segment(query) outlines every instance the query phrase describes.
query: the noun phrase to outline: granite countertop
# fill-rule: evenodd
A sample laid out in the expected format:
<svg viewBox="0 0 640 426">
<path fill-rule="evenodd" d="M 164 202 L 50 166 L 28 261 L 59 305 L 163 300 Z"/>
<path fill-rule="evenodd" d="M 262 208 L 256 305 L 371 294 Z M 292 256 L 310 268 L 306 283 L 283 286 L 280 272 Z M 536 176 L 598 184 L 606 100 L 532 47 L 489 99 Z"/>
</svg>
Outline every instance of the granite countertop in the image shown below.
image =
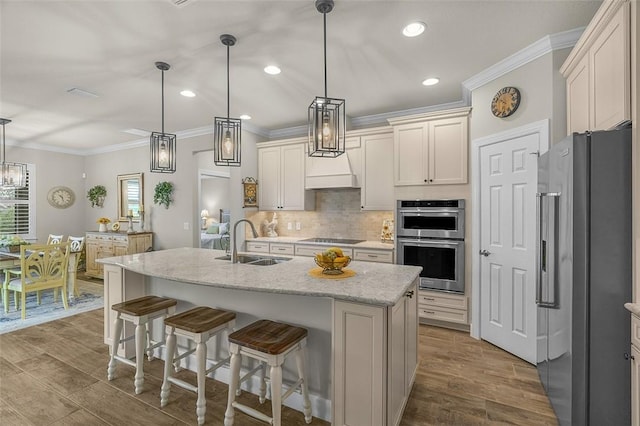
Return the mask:
<svg viewBox="0 0 640 426">
<path fill-rule="evenodd" d="M 417 266 L 401 265 L 359 261 L 352 261 L 348 268 L 356 272 L 355 276 L 343 279 L 325 279 L 311 277 L 307 272 L 316 266 L 312 258 L 306 257 L 291 257 L 290 261 L 268 266 L 258 266 L 238 263 L 233 265 L 229 260 L 219 260 L 215 258 L 225 255 L 225 251 L 190 248 L 177 248 L 144 253 L 99 259 L 99 263 L 119 266 L 127 270 L 149 276 L 167 279 L 180 282 L 241 290 L 301 295 L 315 297 L 327 297 L 372 305 L 391 306 L 401 299 L 419 274 L 422 268 Z"/>
<path fill-rule="evenodd" d="M 252 239 L 248 239 L 245 241 L 252 241 L 276 243 L 289 243 L 309 245 L 333 246 L 337 245 L 334 243 L 302 241 L 311 237 L 259 237 Z M 338 245 L 342 247 L 365 248 L 384 250 L 388 250 L 390 251 L 394 250 L 394 242 L 385 243 L 378 241 L 365 241 L 355 244 L 338 244 Z"/>
<path fill-rule="evenodd" d="M 626 303 L 625 302 L 624 307 L 632 313 L 636 315 L 640 316 L 640 303 Z"/>
</svg>

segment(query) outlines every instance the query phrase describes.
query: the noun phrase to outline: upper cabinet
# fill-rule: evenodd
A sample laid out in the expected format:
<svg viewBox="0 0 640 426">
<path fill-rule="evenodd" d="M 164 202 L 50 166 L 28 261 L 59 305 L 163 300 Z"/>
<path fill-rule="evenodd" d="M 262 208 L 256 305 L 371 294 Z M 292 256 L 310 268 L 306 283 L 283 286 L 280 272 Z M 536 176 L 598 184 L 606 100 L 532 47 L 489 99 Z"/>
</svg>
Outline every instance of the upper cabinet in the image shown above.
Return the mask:
<svg viewBox="0 0 640 426">
<path fill-rule="evenodd" d="M 457 184 L 465 184 L 468 180 L 467 166 L 468 162 L 468 117 L 470 108 L 461 108 L 430 114 L 424 114 L 388 120 L 394 127 L 394 152 L 393 182 L 396 186 L 411 185 Z"/>
<path fill-rule="evenodd" d="M 258 147 L 258 205 L 261 210 L 313 210 L 315 206 L 313 193 L 305 190 L 305 144 L 301 142 L 294 142 L 280 145 L 272 143 L 265 143 L 263 147 Z"/>
<path fill-rule="evenodd" d="M 362 210 L 394 210 L 395 205 L 393 178 L 393 134 L 390 129 L 383 133 L 361 136 L 362 149 L 361 153 L 362 157 L 362 168 L 361 207 Z"/>
<path fill-rule="evenodd" d="M 603 3 L 575 46 L 560 70 L 566 81 L 567 103 L 567 134 L 589 130 L 605 130 L 631 119 L 631 111 L 630 14 L 630 5 L 628 0 L 608 0 Z"/>
</svg>

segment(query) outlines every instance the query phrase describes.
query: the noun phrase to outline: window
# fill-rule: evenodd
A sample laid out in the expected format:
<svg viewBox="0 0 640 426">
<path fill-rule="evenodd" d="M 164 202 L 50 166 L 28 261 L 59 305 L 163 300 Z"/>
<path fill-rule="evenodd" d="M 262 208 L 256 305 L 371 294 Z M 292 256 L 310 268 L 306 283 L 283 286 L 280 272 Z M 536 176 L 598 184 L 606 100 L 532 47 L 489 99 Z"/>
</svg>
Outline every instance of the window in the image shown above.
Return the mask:
<svg viewBox="0 0 640 426">
<path fill-rule="evenodd" d="M 4 190 L 0 188 L 0 235 L 17 235 L 25 239 L 36 239 L 35 226 L 35 165 L 31 164 L 27 164 L 27 185 L 25 188 Z"/>
</svg>

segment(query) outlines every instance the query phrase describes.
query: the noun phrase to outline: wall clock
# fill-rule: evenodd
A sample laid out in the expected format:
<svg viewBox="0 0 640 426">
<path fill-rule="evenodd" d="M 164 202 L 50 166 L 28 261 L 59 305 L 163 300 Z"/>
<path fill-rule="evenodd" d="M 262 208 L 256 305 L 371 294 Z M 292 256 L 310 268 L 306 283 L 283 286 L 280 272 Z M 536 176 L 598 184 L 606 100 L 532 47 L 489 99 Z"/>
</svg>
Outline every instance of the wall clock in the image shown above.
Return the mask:
<svg viewBox="0 0 640 426">
<path fill-rule="evenodd" d="M 47 199 L 50 205 L 56 208 L 68 208 L 73 204 L 75 200 L 75 196 L 74 192 L 70 188 L 63 186 L 57 186 L 50 189 L 47 195 Z"/>
<path fill-rule="evenodd" d="M 504 87 L 498 91 L 491 101 L 491 110 L 494 116 L 501 118 L 507 117 L 513 114 L 517 109 L 519 105 L 521 97 L 518 89 L 514 87 Z"/>
</svg>

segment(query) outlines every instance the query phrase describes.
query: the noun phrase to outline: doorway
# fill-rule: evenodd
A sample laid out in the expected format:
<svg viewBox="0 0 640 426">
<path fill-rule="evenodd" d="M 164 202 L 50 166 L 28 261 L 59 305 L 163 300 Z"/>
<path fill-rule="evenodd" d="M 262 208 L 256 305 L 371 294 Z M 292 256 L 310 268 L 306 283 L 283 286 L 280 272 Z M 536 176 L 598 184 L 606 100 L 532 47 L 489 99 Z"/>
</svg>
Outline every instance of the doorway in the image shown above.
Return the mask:
<svg viewBox="0 0 640 426">
<path fill-rule="evenodd" d="M 536 349 L 535 258 L 535 194 L 537 190 L 537 161 L 539 154 L 545 152 L 549 145 L 549 119 L 472 141 L 472 151 L 474 223 L 472 242 L 472 318 L 471 335 L 489 342 L 533 364 L 537 361 Z"/>
</svg>

